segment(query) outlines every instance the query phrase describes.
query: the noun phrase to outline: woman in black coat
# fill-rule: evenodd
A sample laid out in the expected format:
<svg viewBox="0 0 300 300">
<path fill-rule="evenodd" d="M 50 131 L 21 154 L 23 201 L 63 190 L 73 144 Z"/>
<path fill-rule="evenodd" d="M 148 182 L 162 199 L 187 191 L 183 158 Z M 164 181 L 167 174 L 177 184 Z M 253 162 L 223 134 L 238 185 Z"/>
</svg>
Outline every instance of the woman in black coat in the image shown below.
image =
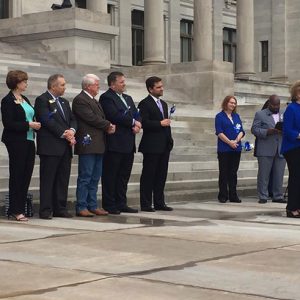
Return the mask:
<svg viewBox="0 0 300 300">
<path fill-rule="evenodd" d="M 18 221 L 28 221 L 24 214 L 26 198 L 33 170 L 35 157 L 34 130 L 39 130 L 42 124 L 34 121 L 34 110 L 29 101 L 22 93 L 26 90 L 27 86 L 28 74 L 22 71 L 17 70 L 8 72 L 6 82 L 10 92 L 1 100 L 1 106 L 2 120 L 4 128 L 2 136 L 2 141 L 5 145 L 7 149 L 9 157 L 9 207 L 8 216 Z"/>
</svg>

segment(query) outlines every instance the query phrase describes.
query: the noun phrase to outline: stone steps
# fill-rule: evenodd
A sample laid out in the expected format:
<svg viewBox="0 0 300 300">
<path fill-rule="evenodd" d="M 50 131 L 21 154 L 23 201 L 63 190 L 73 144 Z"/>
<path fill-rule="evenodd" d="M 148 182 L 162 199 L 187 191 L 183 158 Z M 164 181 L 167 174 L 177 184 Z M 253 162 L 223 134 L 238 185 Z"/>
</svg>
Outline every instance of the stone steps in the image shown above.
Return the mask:
<svg viewBox="0 0 300 300">
<path fill-rule="evenodd" d="M 218 165 L 216 149 L 216 139 L 214 125 L 214 116 L 221 110 L 217 107 L 202 106 L 187 98 L 182 92 L 172 88 L 165 91 L 164 98 L 169 105 L 176 104 L 176 111 L 172 118 L 172 129 L 175 145 L 170 157 L 169 173 L 166 185 L 166 201 L 174 201 L 184 199 L 196 200 L 216 198 L 218 186 Z M 47 78 L 53 73 L 63 73 L 67 82 L 67 88 L 65 96 L 70 102 L 81 90 L 80 85 L 82 76 L 86 73 L 96 73 L 100 78 L 101 87 L 100 94 L 107 89 L 106 77 L 108 72 L 97 71 L 92 68 L 88 71 L 83 69 L 69 69 L 52 63 L 43 58 L 40 54 L 28 54 L 21 49 L 0 55 L 0 98 L 7 94 L 7 88 L 5 82 L 7 71 L 13 69 L 21 69 L 29 73 L 29 84 L 26 94 L 33 104 L 36 97 L 45 91 Z M 245 139 L 253 142 L 254 138 L 249 131 L 256 110 L 260 109 L 261 103 L 248 95 L 248 90 L 253 91 L 255 85 L 244 86 L 244 82 L 236 81 L 238 100 L 238 111 L 242 118 L 247 135 Z M 241 195 L 256 194 L 256 185 L 257 162 L 252 153 L 242 153 L 238 184 Z M 139 181 L 142 165 L 142 155 L 137 152 L 128 189 L 128 195 L 129 203 L 139 203 Z M 8 191 L 8 159 L 5 147 L 2 143 L 0 147 L 0 202 Z M 143 77 L 127 77 L 127 93 L 132 95 L 136 104 L 147 95 Z M 73 157 L 69 191 L 69 200 L 74 201 L 76 186 L 78 156 Z M 37 157 L 31 184 L 30 190 L 34 195 L 34 200 L 38 201 L 39 181 L 39 158 Z M 265 95 L 262 88 L 259 92 L 261 98 Z M 0 44 L 0 51 L 7 46 Z M 141 134 L 137 138 L 137 146 L 140 140 Z M 99 188 L 99 196 L 101 199 L 101 188 Z M 0 133 L 3 126 L 0 122 Z"/>
</svg>

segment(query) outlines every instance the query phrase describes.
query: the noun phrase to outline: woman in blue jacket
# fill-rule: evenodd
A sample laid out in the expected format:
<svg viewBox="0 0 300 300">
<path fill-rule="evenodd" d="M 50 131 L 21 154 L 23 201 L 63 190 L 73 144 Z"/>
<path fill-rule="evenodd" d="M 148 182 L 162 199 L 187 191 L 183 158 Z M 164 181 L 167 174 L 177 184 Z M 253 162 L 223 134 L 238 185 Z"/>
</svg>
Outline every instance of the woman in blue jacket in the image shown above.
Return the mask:
<svg viewBox="0 0 300 300">
<path fill-rule="evenodd" d="M 297 81 L 291 88 L 291 99 L 292 103 L 288 105 L 286 109 L 284 114 L 283 131 L 283 137 L 281 151 L 287 162 L 289 172 L 288 185 L 288 198 L 287 205 L 286 209 L 287 217 L 300 218 L 300 81 Z"/>
<path fill-rule="evenodd" d="M 236 188 L 237 184 L 237 173 L 239 166 L 242 147 L 241 144 L 241 140 L 245 134 L 242 126 L 242 122 L 238 114 L 236 113 L 237 101 L 234 96 L 226 96 L 222 103 L 222 111 L 216 115 L 215 120 L 216 135 L 218 136 L 218 142 L 217 149 L 219 165 L 219 191 L 218 198 L 219 202 L 224 203 L 229 199 L 230 202 L 240 203 L 241 201 L 238 196 Z"/>
</svg>

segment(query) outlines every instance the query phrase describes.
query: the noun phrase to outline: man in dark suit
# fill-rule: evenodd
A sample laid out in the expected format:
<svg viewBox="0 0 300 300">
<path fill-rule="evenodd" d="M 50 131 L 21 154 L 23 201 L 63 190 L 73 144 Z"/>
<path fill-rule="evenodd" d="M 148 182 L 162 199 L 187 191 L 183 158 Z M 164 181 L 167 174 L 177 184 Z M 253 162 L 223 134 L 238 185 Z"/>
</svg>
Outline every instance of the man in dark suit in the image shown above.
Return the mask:
<svg viewBox="0 0 300 300">
<path fill-rule="evenodd" d="M 164 189 L 168 171 L 168 167 L 170 152 L 173 147 L 173 142 L 170 125 L 171 121 L 168 114 L 168 108 L 167 103 L 160 99 L 163 94 L 163 84 L 161 78 L 155 77 L 151 77 L 146 80 L 146 85 L 149 95 L 139 103 L 138 107 L 139 107 L 142 120 L 143 134 L 139 147 L 139 151 L 143 153 L 143 168 L 140 180 L 140 202 L 142 211 L 153 212 L 157 210 L 171 211 L 173 209 L 165 204 L 164 195 Z M 152 194 L 153 196 L 153 200 L 154 208 L 152 208 Z"/>
<path fill-rule="evenodd" d="M 113 72 L 109 74 L 107 79 L 109 88 L 99 99 L 107 119 L 112 123 L 116 125 L 116 129 L 115 134 L 107 136 L 107 145 L 103 163 L 102 190 L 103 204 L 103 208 L 111 214 L 120 214 L 120 212 L 134 213 L 139 212 L 135 209 L 128 207 L 126 194 L 127 187 L 131 172 L 134 158 L 134 152 L 136 151 L 135 142 L 135 135 L 140 131 L 141 125 L 139 118 L 138 113 L 132 98 L 128 95 L 124 94 L 125 88 L 125 78 L 123 73 L 119 72 Z"/>
<path fill-rule="evenodd" d="M 64 93 L 66 88 L 66 82 L 62 74 L 56 74 L 49 77 L 48 82 L 48 91 L 36 98 L 35 105 L 35 111 L 37 120 L 43 124 L 37 134 L 37 153 L 40 157 L 40 205 L 39 216 L 43 219 L 52 219 L 52 213 L 54 217 L 60 217 L 69 218 L 73 216 L 67 212 L 67 201 L 69 180 L 71 167 L 72 147 L 75 143 L 75 133 L 77 128 L 77 124 L 70 108 L 69 102 L 65 99 L 61 97 Z"/>
<path fill-rule="evenodd" d="M 105 215 L 109 214 L 105 210 L 98 208 L 97 197 L 98 184 L 102 173 L 102 166 L 103 154 L 105 150 L 105 137 L 106 133 L 111 134 L 115 132 L 115 125 L 112 125 L 105 117 L 102 107 L 95 98 L 99 91 L 99 83 L 100 79 L 94 74 L 88 74 L 83 77 L 82 84 L 82 92 L 74 98 L 72 108 L 74 114 L 78 123 L 78 128 L 75 136 L 77 142 L 75 146 L 75 154 L 79 154 L 78 167 L 78 174 L 76 196 L 77 200 L 76 205 L 76 211 L 78 216 L 85 217 L 92 217 L 95 215 Z"/>
</svg>

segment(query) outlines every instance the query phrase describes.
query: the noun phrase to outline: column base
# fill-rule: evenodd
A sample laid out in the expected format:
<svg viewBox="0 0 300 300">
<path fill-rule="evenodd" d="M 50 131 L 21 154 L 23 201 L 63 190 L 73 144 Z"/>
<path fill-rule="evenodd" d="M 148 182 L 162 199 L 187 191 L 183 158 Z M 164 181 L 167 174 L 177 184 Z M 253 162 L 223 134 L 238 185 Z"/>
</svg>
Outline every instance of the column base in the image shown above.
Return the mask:
<svg viewBox="0 0 300 300">
<path fill-rule="evenodd" d="M 151 58 L 143 60 L 143 65 L 153 65 L 166 64 L 166 60 L 162 58 L 163 59 L 159 58 Z"/>
<path fill-rule="evenodd" d="M 281 76 L 274 76 L 270 77 L 270 80 L 278 82 L 287 83 L 288 81 L 288 77 L 283 75 Z"/>
<path fill-rule="evenodd" d="M 235 77 L 236 79 L 247 80 L 255 80 L 258 78 L 256 77 L 254 71 L 252 74 L 252 72 L 250 73 L 235 73 Z"/>
</svg>

